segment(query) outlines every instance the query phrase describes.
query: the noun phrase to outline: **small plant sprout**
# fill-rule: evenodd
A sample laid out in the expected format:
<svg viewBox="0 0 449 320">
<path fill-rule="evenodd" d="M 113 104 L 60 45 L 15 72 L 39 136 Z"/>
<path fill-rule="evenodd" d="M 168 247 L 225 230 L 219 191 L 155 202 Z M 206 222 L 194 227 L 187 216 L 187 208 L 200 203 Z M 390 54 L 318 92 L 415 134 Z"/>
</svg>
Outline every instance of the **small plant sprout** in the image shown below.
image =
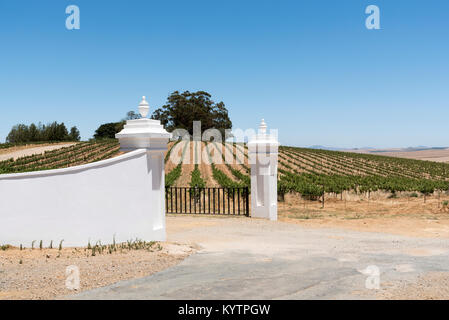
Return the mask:
<svg viewBox="0 0 449 320">
<path fill-rule="evenodd" d="M 59 251 L 63 250 L 62 249 L 62 244 L 64 240 L 65 239 L 62 239 L 59 244 Z"/>
<path fill-rule="evenodd" d="M 20 245 L 20 251 L 24 250 L 23 249 L 23 247 L 21 243 Z"/>
<path fill-rule="evenodd" d="M 37 240 L 33 240 L 31 246 L 32 251 L 34 249 L 34 245 L 36 241 Z"/>
<path fill-rule="evenodd" d="M 49 249 L 53 249 L 53 240 L 50 241 Z"/>
<path fill-rule="evenodd" d="M 40 251 L 41 250 L 43 249 L 43 242 L 44 241 L 40 240 L 39 247 Z"/>
</svg>

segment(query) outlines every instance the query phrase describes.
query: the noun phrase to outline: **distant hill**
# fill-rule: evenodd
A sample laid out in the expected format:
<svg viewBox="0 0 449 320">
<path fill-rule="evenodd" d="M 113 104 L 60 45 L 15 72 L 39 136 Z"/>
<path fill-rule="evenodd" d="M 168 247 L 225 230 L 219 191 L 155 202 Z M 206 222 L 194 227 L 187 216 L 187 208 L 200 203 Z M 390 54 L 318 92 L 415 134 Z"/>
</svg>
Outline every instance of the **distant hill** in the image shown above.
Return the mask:
<svg viewBox="0 0 449 320">
<path fill-rule="evenodd" d="M 373 150 L 376 149 L 371 147 L 353 148 L 344 148 L 332 147 L 328 147 L 320 145 L 312 145 L 314 146 L 306 147 L 310 149 L 324 150 L 337 151 L 362 150 Z"/>
</svg>

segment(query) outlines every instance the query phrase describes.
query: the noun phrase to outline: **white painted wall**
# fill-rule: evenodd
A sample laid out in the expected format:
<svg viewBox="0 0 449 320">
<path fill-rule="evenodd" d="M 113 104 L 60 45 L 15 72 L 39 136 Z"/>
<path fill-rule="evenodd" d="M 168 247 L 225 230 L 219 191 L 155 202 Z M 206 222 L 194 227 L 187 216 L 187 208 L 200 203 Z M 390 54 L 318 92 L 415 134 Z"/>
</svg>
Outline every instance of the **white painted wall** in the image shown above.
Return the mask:
<svg viewBox="0 0 449 320">
<path fill-rule="evenodd" d="M 139 149 L 115 158 L 87 165 L 64 169 L 18 174 L 0 175 L 0 244 L 22 245 L 30 248 L 32 240 L 36 240 L 36 246 L 41 239 L 47 247 L 52 239 L 55 247 L 64 238 L 63 246 L 86 246 L 89 240 L 93 244 L 100 240 L 103 244 L 112 242 L 114 235 L 117 242 L 138 238 L 147 241 L 165 241 L 164 165 L 163 152 L 153 152 L 146 149 Z"/>
</svg>

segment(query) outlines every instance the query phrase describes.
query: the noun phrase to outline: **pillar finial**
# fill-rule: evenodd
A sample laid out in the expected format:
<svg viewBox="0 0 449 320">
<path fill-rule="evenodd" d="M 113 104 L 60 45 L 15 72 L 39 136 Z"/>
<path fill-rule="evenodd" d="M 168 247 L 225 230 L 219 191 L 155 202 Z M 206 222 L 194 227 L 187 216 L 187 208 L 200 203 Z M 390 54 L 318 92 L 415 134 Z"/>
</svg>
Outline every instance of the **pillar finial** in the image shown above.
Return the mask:
<svg viewBox="0 0 449 320">
<path fill-rule="evenodd" d="M 267 126 L 263 118 L 260 124 L 259 129 L 259 130 L 261 134 L 266 134 L 267 128 Z"/>
<path fill-rule="evenodd" d="M 139 108 L 139 112 L 142 117 L 142 118 L 146 118 L 149 112 L 149 104 L 146 100 L 146 97 L 144 96 L 142 96 L 142 100 L 139 105 L 138 110 Z"/>
</svg>

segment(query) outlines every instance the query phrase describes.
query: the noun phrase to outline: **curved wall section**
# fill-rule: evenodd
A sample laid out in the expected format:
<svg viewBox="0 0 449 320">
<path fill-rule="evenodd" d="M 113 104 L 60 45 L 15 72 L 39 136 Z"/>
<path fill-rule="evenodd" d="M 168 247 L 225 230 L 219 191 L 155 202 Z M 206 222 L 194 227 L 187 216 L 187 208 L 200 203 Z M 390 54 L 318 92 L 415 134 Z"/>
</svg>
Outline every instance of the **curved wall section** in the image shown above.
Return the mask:
<svg viewBox="0 0 449 320">
<path fill-rule="evenodd" d="M 165 210 L 163 210 L 164 182 L 163 172 L 153 164 L 151 152 L 144 149 L 140 149 L 115 158 L 86 165 L 64 169 L 16 174 L 0 175 L 0 244 L 22 245 L 30 248 L 32 241 L 43 241 L 44 246 L 48 246 L 52 239 L 55 247 L 63 239 L 63 246 L 85 246 L 89 243 L 94 244 L 100 240 L 103 244 L 112 243 L 114 236 L 117 243 L 136 238 L 148 241 L 165 241 Z M 163 158 L 155 163 L 163 162 Z"/>
</svg>

